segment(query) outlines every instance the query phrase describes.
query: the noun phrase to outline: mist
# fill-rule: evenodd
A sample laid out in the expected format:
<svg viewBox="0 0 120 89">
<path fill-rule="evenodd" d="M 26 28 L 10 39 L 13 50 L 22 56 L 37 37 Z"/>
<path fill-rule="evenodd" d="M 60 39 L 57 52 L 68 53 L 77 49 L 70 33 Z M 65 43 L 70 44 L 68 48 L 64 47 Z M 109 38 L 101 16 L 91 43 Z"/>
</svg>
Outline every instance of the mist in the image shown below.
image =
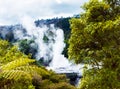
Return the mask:
<svg viewBox="0 0 120 89">
<path fill-rule="evenodd" d="M 45 66 L 45 68 L 49 70 L 53 70 L 55 73 L 62 74 L 74 74 L 78 75 L 73 77 L 77 78 L 75 80 L 75 84 L 78 84 L 79 81 L 78 81 L 80 77 L 82 74 L 84 64 L 77 65 L 73 62 L 70 61 L 64 56 L 63 51 L 66 46 L 67 45 L 63 42 L 65 41 L 64 38 L 65 37 L 64 34 L 63 30 L 59 28 L 56 28 L 58 27 L 53 25 L 55 24 L 48 24 L 44 25 L 44 23 L 38 24 L 35 23 L 34 19 L 28 16 L 24 16 L 21 20 L 20 18 L 20 24 L 12 26 L 6 26 L 0 27 L 0 38 L 4 38 L 16 45 L 18 45 L 18 49 L 22 52 L 28 55 L 30 52 L 31 54 L 31 58 L 33 58 L 36 60 L 36 64 L 41 66 L 41 65 Z M 6 37 L 7 35 L 7 39 Z"/>
<path fill-rule="evenodd" d="M 63 67 L 70 66 L 71 63 L 69 62 L 67 58 L 66 59 L 62 53 L 64 49 L 65 45 L 64 40 L 64 35 L 63 30 L 59 28 L 55 28 L 53 24 L 48 27 L 48 26 L 43 25 L 39 27 L 36 27 L 35 22 L 34 24 L 34 20 L 27 16 L 21 19 L 21 23 L 19 23 L 23 25 L 22 26 L 26 29 L 24 30 L 25 31 L 16 29 L 12 32 L 14 32 L 14 37 L 17 39 L 21 40 L 26 39 L 30 40 L 30 39 L 34 40 L 35 43 L 31 45 L 33 46 L 38 45 L 36 46 L 37 48 L 37 52 L 35 56 L 35 59 L 38 60 L 44 60 L 46 62 L 50 62 L 49 66 L 53 68 Z"/>
</svg>

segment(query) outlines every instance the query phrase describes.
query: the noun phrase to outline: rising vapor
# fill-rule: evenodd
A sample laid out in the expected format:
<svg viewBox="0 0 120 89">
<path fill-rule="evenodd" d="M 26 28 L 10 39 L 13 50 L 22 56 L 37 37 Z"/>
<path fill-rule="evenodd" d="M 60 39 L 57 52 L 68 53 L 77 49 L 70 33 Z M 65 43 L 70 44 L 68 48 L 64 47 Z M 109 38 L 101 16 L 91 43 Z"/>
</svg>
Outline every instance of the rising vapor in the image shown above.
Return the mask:
<svg viewBox="0 0 120 89">
<path fill-rule="evenodd" d="M 55 29 L 54 25 L 48 26 L 50 27 L 44 26 L 44 25 L 40 27 L 36 27 L 35 23 L 33 22 L 35 21 L 30 18 L 30 17 L 27 16 L 22 19 L 21 18 L 21 23 L 23 27 L 24 27 L 26 31 L 16 30 L 18 29 L 14 30 L 14 34 L 17 39 L 19 38 L 20 40 L 24 39 L 28 39 L 28 40 L 32 39 L 36 42 L 34 43 L 37 44 L 37 48 L 36 59 L 39 60 L 41 59 L 47 62 L 51 61 L 50 65 L 48 66 L 55 67 L 63 67 L 68 66 L 71 64 L 67 61 L 69 60 L 63 56 L 65 55 L 62 55 L 62 51 L 63 51 L 65 46 L 64 39 L 64 34 L 62 29 L 56 28 Z"/>
</svg>

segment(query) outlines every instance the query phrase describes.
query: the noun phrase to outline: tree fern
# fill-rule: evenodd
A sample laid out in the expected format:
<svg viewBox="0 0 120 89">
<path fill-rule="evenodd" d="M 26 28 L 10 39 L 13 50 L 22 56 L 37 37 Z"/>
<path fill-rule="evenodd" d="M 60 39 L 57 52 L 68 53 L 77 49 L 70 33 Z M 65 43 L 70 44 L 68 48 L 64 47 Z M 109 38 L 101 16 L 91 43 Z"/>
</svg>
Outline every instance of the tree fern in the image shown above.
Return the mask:
<svg viewBox="0 0 120 89">
<path fill-rule="evenodd" d="M 35 61 L 35 60 L 29 58 L 29 56 L 27 56 L 20 52 L 17 48 L 18 47 L 13 46 L 13 47 L 9 45 L 7 41 L 4 41 L 0 40 L 0 89 L 50 89 L 49 86 L 45 86 L 48 84 L 54 87 L 55 86 L 52 84 L 56 83 L 55 85 L 57 86 L 61 86 L 58 84 L 57 83 L 61 83 L 60 79 L 64 80 L 62 82 L 66 80 L 65 77 L 61 77 L 56 74 L 55 73 L 51 71 L 47 71 L 44 67 L 39 67 L 35 65 L 33 65 Z M 61 88 L 64 89 L 74 89 L 72 88 Z M 53 89 L 57 89 L 59 88 L 55 88 Z"/>
<path fill-rule="evenodd" d="M 21 66 L 16 68 L 15 70 L 21 70 L 27 72 L 28 72 L 32 75 L 37 73 L 38 74 L 42 76 L 49 76 L 50 74 L 51 73 L 46 70 L 42 68 L 38 67 L 34 65 L 31 66 Z"/>
<path fill-rule="evenodd" d="M 7 64 L 0 67 L 0 69 L 4 71 L 4 70 L 8 70 L 13 69 L 17 67 L 25 65 L 35 61 L 36 60 L 27 59 L 29 58 L 23 59 L 24 58 L 20 58 L 18 59 L 8 63 Z"/>
<path fill-rule="evenodd" d="M 2 77 L 6 79 L 13 80 L 17 80 L 22 79 L 20 78 L 24 76 L 28 79 L 31 80 L 32 79 L 31 75 L 27 72 L 19 70 L 5 70 L 7 71 L 3 71 L 1 74 L 1 78 Z"/>
</svg>

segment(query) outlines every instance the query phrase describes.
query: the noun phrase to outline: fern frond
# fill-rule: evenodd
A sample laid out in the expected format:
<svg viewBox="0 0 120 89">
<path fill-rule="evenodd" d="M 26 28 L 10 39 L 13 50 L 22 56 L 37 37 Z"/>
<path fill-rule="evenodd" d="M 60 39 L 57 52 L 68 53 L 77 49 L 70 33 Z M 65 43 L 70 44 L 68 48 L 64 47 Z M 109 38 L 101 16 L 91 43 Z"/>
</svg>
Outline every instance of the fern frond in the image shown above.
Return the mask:
<svg viewBox="0 0 120 89">
<path fill-rule="evenodd" d="M 34 62 L 36 60 L 32 60 L 27 58 L 22 59 L 24 58 L 19 58 L 21 59 L 18 59 L 8 63 L 7 64 L 0 67 L 1 70 L 10 70 L 18 67 L 21 66 Z"/>
<path fill-rule="evenodd" d="M 42 75 L 40 76 L 44 76 L 49 75 L 49 72 L 46 70 L 42 68 L 35 66 L 21 66 L 19 67 L 18 67 L 14 70 L 21 70 L 27 72 L 29 72 L 31 74 L 37 74 L 35 73 Z"/>
<path fill-rule="evenodd" d="M 4 71 L 0 74 L 3 78 L 13 80 L 18 80 L 22 78 L 22 77 L 26 77 L 24 78 L 31 80 L 32 78 L 32 76 L 27 72 L 19 70 L 7 70 L 5 71 Z"/>
</svg>

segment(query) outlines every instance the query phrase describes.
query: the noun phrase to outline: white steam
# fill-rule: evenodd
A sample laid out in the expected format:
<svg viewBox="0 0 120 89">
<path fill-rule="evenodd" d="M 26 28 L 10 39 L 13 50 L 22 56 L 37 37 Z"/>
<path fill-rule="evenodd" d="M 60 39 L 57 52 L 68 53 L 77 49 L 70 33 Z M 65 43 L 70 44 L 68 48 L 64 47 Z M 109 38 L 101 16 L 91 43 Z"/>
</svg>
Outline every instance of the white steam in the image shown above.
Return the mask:
<svg viewBox="0 0 120 89">
<path fill-rule="evenodd" d="M 50 65 L 52 68 L 65 67 L 70 65 L 70 64 L 66 58 L 65 58 L 63 54 L 62 56 L 62 52 L 65 46 L 64 41 L 64 35 L 63 30 L 55 28 L 54 25 L 51 25 L 49 28 L 45 26 L 40 27 L 36 27 L 33 20 L 32 19 L 28 17 L 24 17 L 21 21 L 22 25 L 26 30 L 26 32 L 20 31 L 22 30 L 17 30 L 17 28 L 14 32 L 15 36 L 16 37 L 20 39 L 33 39 L 37 45 L 37 50 L 36 59 L 38 60 L 42 58 L 47 61 L 52 60 Z"/>
<path fill-rule="evenodd" d="M 21 20 L 22 22 L 23 27 L 25 27 L 26 31 L 28 36 L 26 38 L 28 37 L 28 39 L 34 39 L 34 40 L 38 47 L 37 50 L 38 51 L 36 55 L 36 59 L 39 60 L 41 58 L 45 58 L 43 59 L 48 60 L 48 56 L 46 55 L 49 53 L 47 53 L 50 48 L 47 46 L 47 43 L 46 45 L 43 39 L 45 33 L 47 32 L 48 28 L 45 26 L 41 27 L 43 28 L 37 27 L 36 27 L 33 20 L 29 17 L 25 17 Z"/>
<path fill-rule="evenodd" d="M 53 54 L 53 60 L 51 66 L 55 68 L 60 67 L 66 67 L 70 65 L 70 64 L 66 58 L 65 59 L 64 55 L 61 54 L 65 46 L 64 41 L 64 34 L 62 30 L 61 29 L 57 29 L 56 31 L 56 35 L 55 42 L 53 46 L 53 52 L 54 56 Z"/>
</svg>

